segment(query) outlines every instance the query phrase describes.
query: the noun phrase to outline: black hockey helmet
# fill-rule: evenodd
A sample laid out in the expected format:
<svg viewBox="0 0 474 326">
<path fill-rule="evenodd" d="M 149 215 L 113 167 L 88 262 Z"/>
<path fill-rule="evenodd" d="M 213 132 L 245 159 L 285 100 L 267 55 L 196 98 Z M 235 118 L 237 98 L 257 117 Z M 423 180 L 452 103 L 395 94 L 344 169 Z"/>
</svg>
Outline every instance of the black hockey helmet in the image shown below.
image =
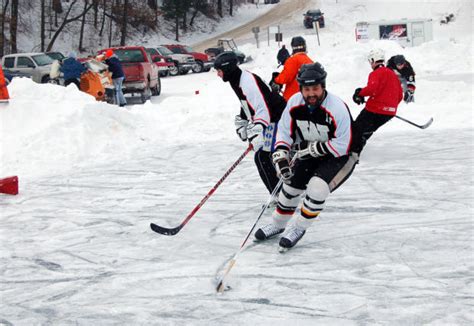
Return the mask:
<svg viewBox="0 0 474 326">
<path fill-rule="evenodd" d="M 400 65 L 405 64 L 406 61 L 404 56 L 402 55 L 397 55 L 393 57 L 393 61 L 395 65 Z"/>
<path fill-rule="evenodd" d="M 293 50 L 293 53 L 300 52 L 305 52 L 306 50 L 306 43 L 305 39 L 301 36 L 296 36 L 292 38 L 291 42 L 291 46 Z"/>
<path fill-rule="evenodd" d="M 214 64 L 214 68 L 217 69 L 221 70 L 225 73 L 224 74 L 233 72 L 237 67 L 238 59 L 235 53 L 231 51 L 225 51 L 218 55 L 215 60 Z"/>
<path fill-rule="evenodd" d="M 321 84 L 324 89 L 326 86 L 326 81 L 327 73 L 324 68 L 320 63 L 316 62 L 315 63 L 302 65 L 299 71 L 297 76 L 297 80 L 300 86 L 300 88 L 304 86 L 309 86 Z"/>
</svg>

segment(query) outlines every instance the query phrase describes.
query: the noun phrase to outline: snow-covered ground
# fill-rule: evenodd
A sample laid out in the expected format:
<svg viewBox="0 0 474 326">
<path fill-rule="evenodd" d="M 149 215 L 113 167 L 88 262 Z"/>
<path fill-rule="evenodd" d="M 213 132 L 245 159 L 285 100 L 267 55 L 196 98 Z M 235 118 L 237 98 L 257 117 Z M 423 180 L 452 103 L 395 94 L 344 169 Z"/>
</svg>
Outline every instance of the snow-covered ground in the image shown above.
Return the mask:
<svg viewBox="0 0 474 326">
<path fill-rule="evenodd" d="M 337 325 L 383 324 L 398 325 L 468 325 L 473 323 L 473 126 L 472 5 L 470 1 L 363 2 L 365 1 L 321 1 L 327 24 L 321 35 L 321 47 L 312 33 L 302 27 L 302 15 L 295 16 L 293 34 L 287 33 L 286 45 L 294 34 L 303 34 L 308 42 L 309 55 L 322 63 L 328 72 L 327 88 L 347 101 L 355 118 L 360 110 L 351 100 L 354 89 L 365 85 L 370 68 L 364 56 L 372 47 L 383 47 L 389 56 L 401 53 L 412 63 L 417 74 L 416 103 L 400 105 L 399 115 L 421 124 L 433 116 L 434 124 L 424 131 L 396 119 L 386 125 L 370 140 L 351 179 L 330 196 L 320 222 L 311 228 L 295 249 L 283 255 L 277 252 L 278 241 L 248 245 L 233 269 L 228 283 L 233 289 L 221 295 L 215 294 L 215 281 L 252 226 L 267 195 L 249 154 L 179 234 L 171 238 L 150 232 L 149 222 L 176 227 L 247 147 L 236 137 L 232 120 L 240 106 L 229 85 L 222 82 L 213 72 L 162 79 L 162 94 L 143 105 L 130 105 L 125 109 L 98 102 L 74 88 L 35 84 L 27 79 L 14 79 L 9 87 L 10 103 L 0 105 L 0 177 L 19 175 L 21 193 L 17 196 L 0 195 L 0 325 L 250 325 L 254 324 Z M 437 19 L 454 11 L 457 20 L 447 25 L 433 24 L 435 40 L 418 47 L 404 49 L 390 41 L 373 41 L 362 45 L 354 42 L 355 21 L 418 17 Z M 277 46 L 263 44 L 257 50 L 252 43 L 241 46 L 254 60 L 242 66 L 268 80 L 276 67 Z M 260 221 L 270 221 L 270 211 Z"/>
</svg>

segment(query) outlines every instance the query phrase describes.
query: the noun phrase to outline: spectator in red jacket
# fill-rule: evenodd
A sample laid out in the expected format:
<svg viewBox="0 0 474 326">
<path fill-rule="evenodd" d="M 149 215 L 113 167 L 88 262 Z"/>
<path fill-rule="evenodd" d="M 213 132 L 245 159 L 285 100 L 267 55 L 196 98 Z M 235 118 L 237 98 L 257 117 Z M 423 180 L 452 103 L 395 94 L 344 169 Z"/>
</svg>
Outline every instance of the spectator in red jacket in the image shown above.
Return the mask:
<svg viewBox="0 0 474 326">
<path fill-rule="evenodd" d="M 356 119 L 353 126 L 354 138 L 352 146 L 352 151 L 360 154 L 367 141 L 377 129 L 383 125 L 395 116 L 397 111 L 397 107 L 403 98 L 403 92 L 397 75 L 390 69 L 384 66 L 385 54 L 383 50 L 379 49 L 375 49 L 369 52 L 368 59 L 373 71 L 369 74 L 367 86 L 363 88 L 357 88 L 353 96 L 353 100 L 357 105 L 365 103 L 364 97 L 369 97 L 365 107 Z"/>
</svg>

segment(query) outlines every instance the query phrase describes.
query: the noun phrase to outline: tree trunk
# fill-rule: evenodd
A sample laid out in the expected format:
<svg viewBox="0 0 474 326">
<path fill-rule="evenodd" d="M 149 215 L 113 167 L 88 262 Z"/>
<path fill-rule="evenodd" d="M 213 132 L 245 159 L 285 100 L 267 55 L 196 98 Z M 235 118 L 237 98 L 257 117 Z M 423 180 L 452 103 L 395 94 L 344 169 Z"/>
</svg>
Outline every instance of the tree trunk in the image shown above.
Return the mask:
<svg viewBox="0 0 474 326">
<path fill-rule="evenodd" d="M 106 8 L 107 10 L 106 4 L 107 6 L 107 0 L 103 0 L 103 12 L 102 17 L 101 28 L 99 32 L 99 36 L 102 38 L 103 33 L 105 25 L 106 13 Z"/>
<path fill-rule="evenodd" d="M 121 39 L 120 44 L 121 46 L 125 46 L 126 45 L 127 27 L 128 9 L 128 5 L 129 1 L 128 0 L 124 0 L 123 11 L 122 23 L 121 30 Z"/>
<path fill-rule="evenodd" d="M 179 17 L 177 14 L 175 17 L 175 39 L 178 43 L 179 41 Z"/>
<path fill-rule="evenodd" d="M 4 32 L 5 28 L 5 20 L 6 12 L 9 2 L 9 0 L 6 0 L 5 3 L 2 3 L 2 12 L 0 16 L 0 41 L 0 56 L 2 56 L 6 53 L 4 53 L 5 40 L 5 36 Z"/>
<path fill-rule="evenodd" d="M 98 8 L 99 0 L 93 0 L 94 17 L 94 29 L 97 30 L 98 18 Z"/>
<path fill-rule="evenodd" d="M 41 52 L 44 52 L 45 48 L 45 6 L 45 0 L 41 0 L 41 6 L 40 10 L 41 10 L 40 29 L 41 48 Z"/>
<path fill-rule="evenodd" d="M 81 21 L 80 35 L 79 40 L 79 44 L 78 48 L 80 52 L 82 52 L 84 51 L 83 46 L 83 40 L 85 24 L 86 19 L 86 15 L 84 14 Z M 88 3 L 88 0 L 84 0 L 84 12 L 86 11 Z"/>
<path fill-rule="evenodd" d="M 11 53 L 17 53 L 17 37 L 18 17 L 18 0 L 12 0 L 11 12 L 10 29 L 10 35 Z"/>
<path fill-rule="evenodd" d="M 217 3 L 217 11 L 218 15 L 222 18 L 223 17 L 222 6 L 222 0 L 218 0 Z"/>
<path fill-rule="evenodd" d="M 233 0 L 229 0 L 229 15 L 232 16 L 233 16 Z"/>
</svg>

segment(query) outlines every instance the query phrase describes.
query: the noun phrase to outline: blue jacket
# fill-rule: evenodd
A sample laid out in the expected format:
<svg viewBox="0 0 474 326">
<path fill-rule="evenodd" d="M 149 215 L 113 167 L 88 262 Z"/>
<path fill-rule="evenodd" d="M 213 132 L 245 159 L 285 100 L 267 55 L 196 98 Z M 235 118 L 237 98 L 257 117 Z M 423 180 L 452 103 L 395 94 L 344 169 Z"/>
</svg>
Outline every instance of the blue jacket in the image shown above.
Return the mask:
<svg viewBox="0 0 474 326">
<path fill-rule="evenodd" d="M 64 76 L 64 80 L 77 79 L 79 79 L 82 73 L 87 70 L 79 61 L 73 58 L 68 58 L 63 61 L 63 62 L 60 68 L 60 70 L 63 74 Z"/>
<path fill-rule="evenodd" d="M 108 66 L 109 71 L 112 73 L 112 79 L 120 78 L 121 77 L 125 77 L 124 70 L 123 72 L 122 66 L 119 59 L 115 56 L 113 56 L 109 58 L 105 60 L 105 61 Z"/>
</svg>

